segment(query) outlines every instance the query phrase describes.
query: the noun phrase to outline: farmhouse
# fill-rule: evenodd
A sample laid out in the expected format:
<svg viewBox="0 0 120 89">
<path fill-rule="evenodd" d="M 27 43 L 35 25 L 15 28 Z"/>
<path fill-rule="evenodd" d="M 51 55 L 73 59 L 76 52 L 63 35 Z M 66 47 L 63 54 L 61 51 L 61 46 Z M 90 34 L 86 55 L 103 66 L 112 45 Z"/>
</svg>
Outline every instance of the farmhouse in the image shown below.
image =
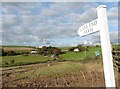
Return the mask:
<svg viewBox="0 0 120 89">
<path fill-rule="evenodd" d="M 37 51 L 36 50 L 32 50 L 31 53 L 32 54 L 37 54 Z"/>
<path fill-rule="evenodd" d="M 38 46 L 35 48 L 42 48 L 44 46 Z M 47 47 L 49 47 L 49 45 L 44 45 Z"/>
<path fill-rule="evenodd" d="M 80 49 L 76 48 L 75 47 L 74 52 L 79 52 L 79 50 Z"/>
<path fill-rule="evenodd" d="M 38 46 L 35 48 L 42 48 L 44 46 Z"/>
</svg>

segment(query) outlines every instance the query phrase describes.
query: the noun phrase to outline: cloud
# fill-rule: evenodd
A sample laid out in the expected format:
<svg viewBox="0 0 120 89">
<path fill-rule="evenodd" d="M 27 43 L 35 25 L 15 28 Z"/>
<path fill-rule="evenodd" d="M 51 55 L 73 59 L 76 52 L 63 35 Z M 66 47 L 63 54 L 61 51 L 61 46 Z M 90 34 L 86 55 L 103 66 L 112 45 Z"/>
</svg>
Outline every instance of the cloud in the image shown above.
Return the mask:
<svg viewBox="0 0 120 89">
<path fill-rule="evenodd" d="M 43 45 L 47 44 L 52 45 L 75 45 L 81 43 L 83 38 L 79 37 L 77 32 L 79 27 L 88 22 L 93 20 L 97 18 L 96 9 L 96 8 L 98 5 L 97 3 L 93 3 L 69 2 L 70 3 L 65 2 L 61 2 L 53 3 L 54 2 L 48 3 L 41 3 L 43 2 L 37 3 L 25 3 L 27 2 L 21 3 L 16 3 L 18 2 L 14 3 L 4 3 L 3 8 L 3 13 L 2 11 L 3 17 L 3 21 L 2 25 L 3 29 L 2 28 L 3 38 L 3 44 L 11 44 L 32 45 Z M 113 23 L 116 27 L 117 26 L 116 17 L 118 15 L 114 15 L 116 11 L 116 8 L 112 7 L 111 7 L 108 12 L 108 14 L 110 22 L 109 24 L 112 26 L 111 29 L 113 28 Z M 97 37 L 99 37 L 98 35 L 94 35 L 90 37 L 86 35 L 86 39 L 92 40 L 95 42 L 99 41 L 98 40 Z M 74 40 L 76 39 L 80 41 L 78 41 Z"/>
<path fill-rule="evenodd" d="M 17 15 L 15 14 L 24 15 L 29 15 L 33 14 L 33 10 L 36 9 L 36 8 L 41 6 L 41 5 L 40 1 L 39 3 L 31 2 L 3 2 L 2 5 L 2 13 L 5 14 L 10 14 L 14 15 L 12 14 Z"/>
<path fill-rule="evenodd" d="M 46 9 L 48 8 L 45 9 L 41 11 L 42 15 L 49 16 L 53 16 L 57 15 L 59 11 L 51 10 L 53 9 Z"/>
<path fill-rule="evenodd" d="M 86 22 L 89 21 L 93 20 L 97 18 L 96 8 L 92 8 L 86 11 L 86 12 L 81 15 L 81 19 Z"/>
<path fill-rule="evenodd" d="M 59 4 L 59 10 L 61 8 L 61 4 L 63 9 L 63 6 L 65 10 L 65 7 L 67 11 L 68 9 L 71 10 L 81 9 L 81 6 L 83 8 L 89 3 L 85 2 L 71 2 L 73 3 L 69 2 L 62 2 L 60 3 L 57 4 L 56 2 L 56 6 L 58 6 L 58 5 Z"/>
<path fill-rule="evenodd" d="M 116 32 L 110 32 L 109 36 L 110 34 L 110 41 L 113 43 L 118 43 L 118 31 L 114 31 Z M 99 43 L 100 41 L 100 34 L 98 33 L 94 34 L 89 36 L 89 37 L 93 43 Z"/>
<path fill-rule="evenodd" d="M 2 24 L 9 25 L 14 25 L 18 22 L 17 21 L 16 19 L 17 19 L 16 15 L 3 15 L 2 18 Z"/>
<path fill-rule="evenodd" d="M 117 19 L 118 19 L 118 7 L 113 7 L 109 9 L 107 13 L 108 13 L 107 16 L 108 14 L 108 19 L 112 20 Z"/>
<path fill-rule="evenodd" d="M 110 38 L 112 43 L 118 43 L 118 31 L 114 32 L 110 32 Z"/>
</svg>

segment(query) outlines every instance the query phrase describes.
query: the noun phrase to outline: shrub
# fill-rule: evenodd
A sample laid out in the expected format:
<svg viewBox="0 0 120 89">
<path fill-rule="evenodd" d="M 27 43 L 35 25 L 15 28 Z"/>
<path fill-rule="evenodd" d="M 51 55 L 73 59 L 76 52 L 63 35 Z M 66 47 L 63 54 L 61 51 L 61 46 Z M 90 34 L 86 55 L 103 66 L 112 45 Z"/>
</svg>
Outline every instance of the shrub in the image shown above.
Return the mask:
<svg viewBox="0 0 120 89">
<path fill-rule="evenodd" d="M 53 50 L 54 55 L 58 58 L 59 58 L 59 54 L 61 53 L 61 49 L 56 48 L 56 49 Z"/>
<path fill-rule="evenodd" d="M 70 47 L 68 51 L 74 51 L 75 47 L 72 47 L 71 49 Z"/>
<path fill-rule="evenodd" d="M 78 45 L 77 47 L 81 53 L 82 52 L 88 49 L 85 48 L 87 47 L 81 46 L 83 45 Z"/>
<path fill-rule="evenodd" d="M 7 56 L 7 52 L 4 51 L 4 49 L 2 49 L 2 56 Z"/>
<path fill-rule="evenodd" d="M 5 62 L 5 65 L 8 65 L 8 62 Z"/>
<path fill-rule="evenodd" d="M 12 64 L 16 61 L 13 60 L 11 60 L 11 64 Z"/>
<path fill-rule="evenodd" d="M 99 45 L 96 45 L 96 47 L 99 47 Z"/>
</svg>

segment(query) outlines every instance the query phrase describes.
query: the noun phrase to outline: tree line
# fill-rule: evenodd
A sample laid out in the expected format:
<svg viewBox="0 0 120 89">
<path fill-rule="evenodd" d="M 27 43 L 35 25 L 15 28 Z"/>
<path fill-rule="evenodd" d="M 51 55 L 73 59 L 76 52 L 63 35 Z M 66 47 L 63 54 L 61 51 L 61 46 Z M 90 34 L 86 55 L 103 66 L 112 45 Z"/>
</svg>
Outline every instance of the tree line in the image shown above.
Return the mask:
<svg viewBox="0 0 120 89">
<path fill-rule="evenodd" d="M 38 54 L 45 56 L 49 56 L 50 58 L 50 56 L 59 57 L 59 54 L 63 53 L 62 52 L 62 50 L 56 47 L 48 46 L 50 47 L 43 46 L 42 48 L 38 48 L 36 49 Z"/>
<path fill-rule="evenodd" d="M 28 51 L 22 52 L 17 52 L 12 50 L 6 51 L 4 49 L 0 49 L 0 56 L 9 56 L 22 55 L 26 55 L 30 53 Z"/>
</svg>

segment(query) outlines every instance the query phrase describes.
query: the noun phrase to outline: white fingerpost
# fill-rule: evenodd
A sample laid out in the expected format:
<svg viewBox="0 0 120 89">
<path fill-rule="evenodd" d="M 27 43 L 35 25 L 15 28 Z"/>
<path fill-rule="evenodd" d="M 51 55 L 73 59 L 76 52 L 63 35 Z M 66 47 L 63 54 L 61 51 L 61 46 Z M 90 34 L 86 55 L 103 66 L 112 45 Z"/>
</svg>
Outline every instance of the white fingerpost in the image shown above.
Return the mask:
<svg viewBox="0 0 120 89">
<path fill-rule="evenodd" d="M 100 30 L 100 34 L 101 44 L 102 51 L 103 61 L 104 71 L 105 81 L 106 87 L 112 87 L 112 89 L 114 88 L 115 89 L 116 85 L 115 84 L 115 79 L 114 75 L 113 62 L 112 58 L 111 45 L 109 36 L 108 23 L 106 11 L 106 5 L 101 5 L 98 7 L 97 8 L 98 22 L 98 26 Z"/>
</svg>

